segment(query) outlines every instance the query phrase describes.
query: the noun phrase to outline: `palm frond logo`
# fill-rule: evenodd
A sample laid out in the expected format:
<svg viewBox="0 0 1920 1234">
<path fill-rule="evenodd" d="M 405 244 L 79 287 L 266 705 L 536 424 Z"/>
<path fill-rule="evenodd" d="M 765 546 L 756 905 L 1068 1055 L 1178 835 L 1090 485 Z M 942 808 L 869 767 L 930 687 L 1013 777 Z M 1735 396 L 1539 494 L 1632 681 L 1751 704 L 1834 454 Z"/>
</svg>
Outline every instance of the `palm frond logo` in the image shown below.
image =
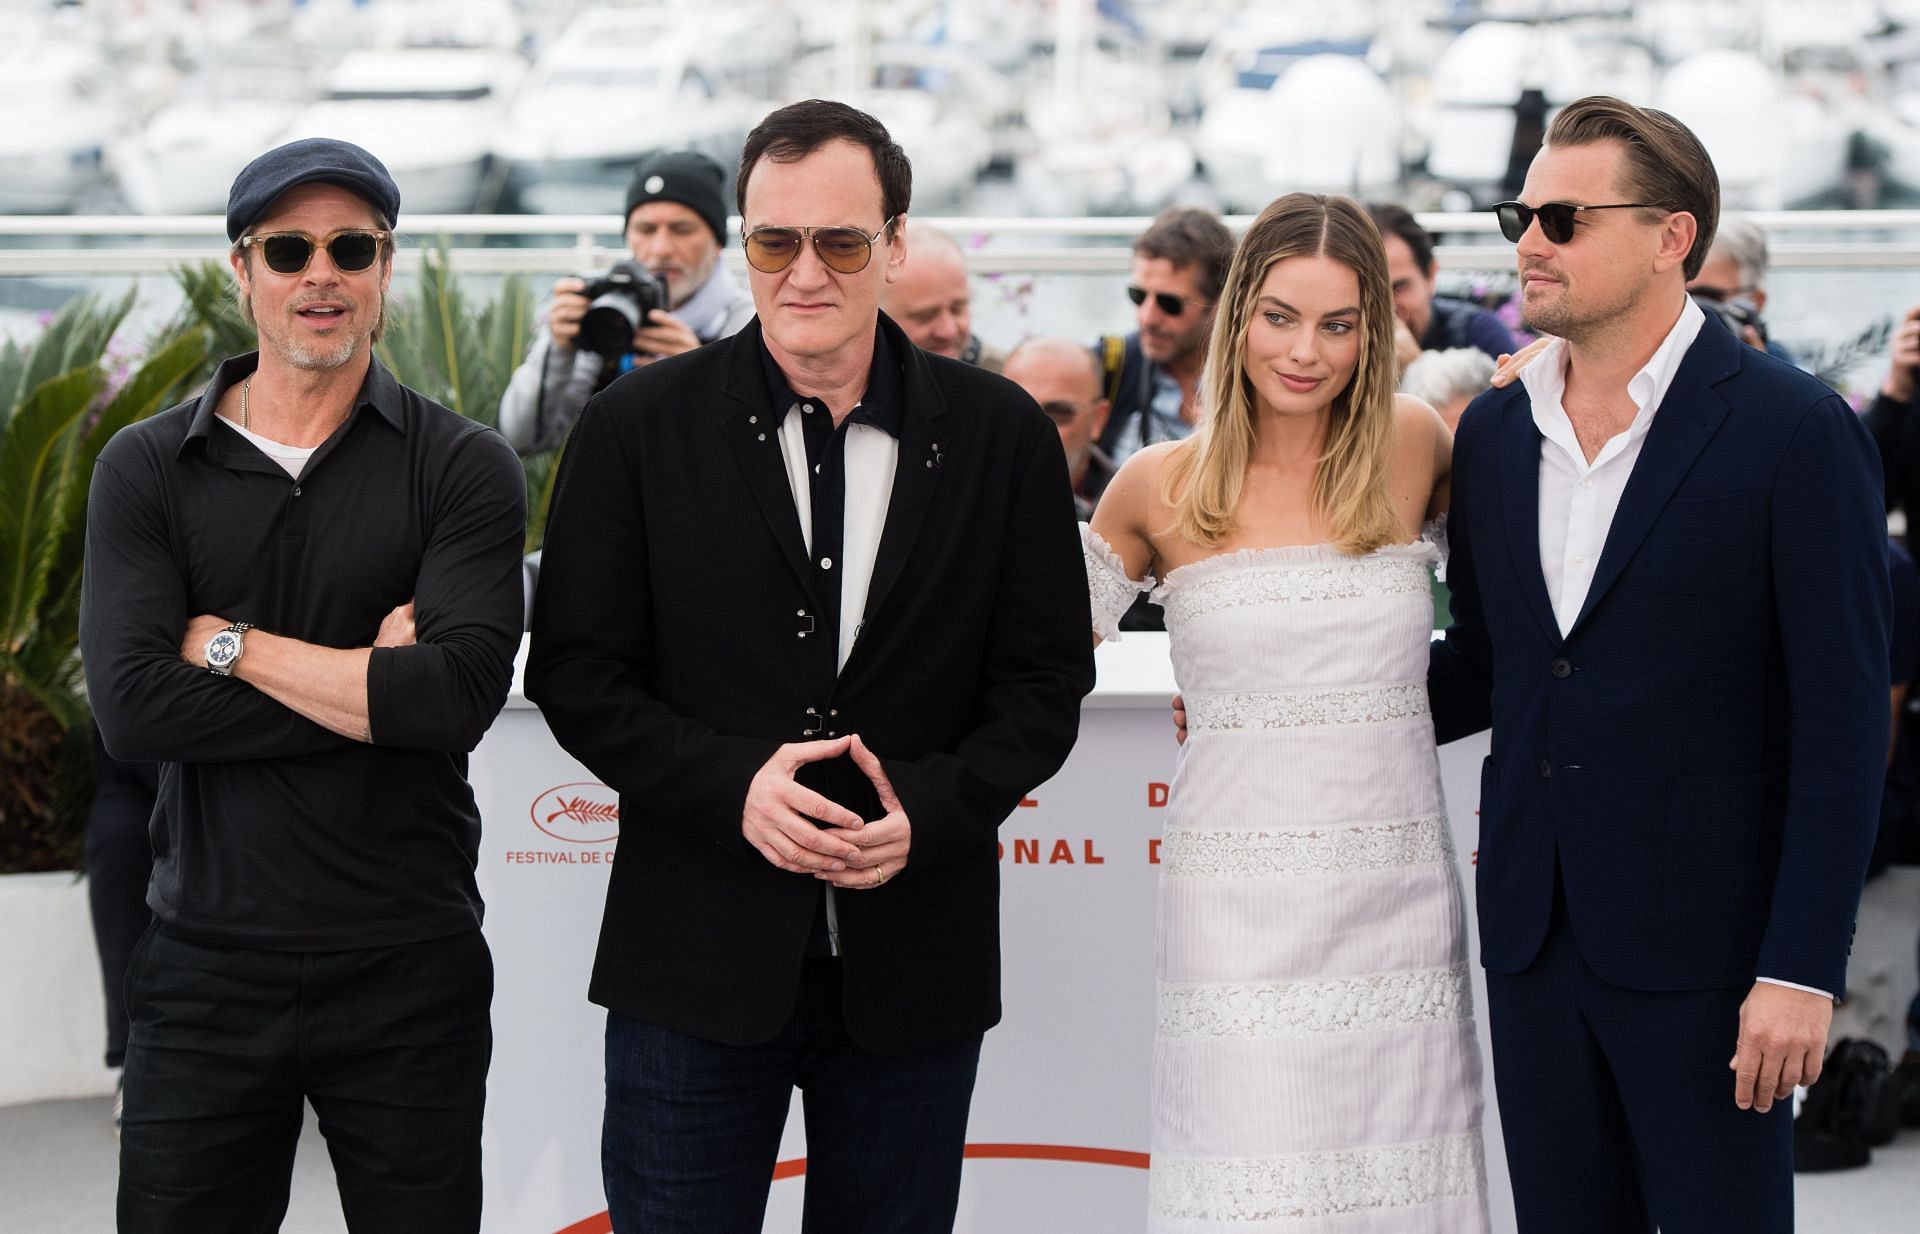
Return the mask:
<svg viewBox="0 0 1920 1234">
<path fill-rule="evenodd" d="M 530 817 L 534 825 L 548 836 L 571 843 L 592 844 L 610 842 L 618 837 L 620 813 L 617 795 L 606 785 L 596 782 L 578 782 L 556 786 L 540 793 L 531 804 Z"/>
</svg>

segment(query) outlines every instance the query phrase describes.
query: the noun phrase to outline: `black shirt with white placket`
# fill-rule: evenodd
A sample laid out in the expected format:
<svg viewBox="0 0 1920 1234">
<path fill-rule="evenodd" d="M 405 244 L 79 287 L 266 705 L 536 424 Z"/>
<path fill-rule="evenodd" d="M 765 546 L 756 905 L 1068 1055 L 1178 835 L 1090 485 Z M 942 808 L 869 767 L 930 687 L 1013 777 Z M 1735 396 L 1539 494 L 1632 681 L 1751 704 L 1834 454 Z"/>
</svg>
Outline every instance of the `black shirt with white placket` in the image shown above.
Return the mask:
<svg viewBox="0 0 1920 1234">
<path fill-rule="evenodd" d="M 850 424 L 875 426 L 897 439 L 901 433 L 904 378 L 883 331 L 876 330 L 874 351 L 865 392 L 861 400 L 840 424 L 835 424 L 830 407 L 820 398 L 796 394 L 771 354 L 762 346 L 761 359 L 767 384 L 772 423 L 781 424 L 797 410 L 807 459 L 810 527 L 809 557 L 818 575 L 821 612 L 816 634 L 837 648 L 840 633 L 846 503 L 848 479 L 844 450 Z M 824 885 L 805 953 L 812 959 L 837 954 L 828 891 Z"/>
</svg>

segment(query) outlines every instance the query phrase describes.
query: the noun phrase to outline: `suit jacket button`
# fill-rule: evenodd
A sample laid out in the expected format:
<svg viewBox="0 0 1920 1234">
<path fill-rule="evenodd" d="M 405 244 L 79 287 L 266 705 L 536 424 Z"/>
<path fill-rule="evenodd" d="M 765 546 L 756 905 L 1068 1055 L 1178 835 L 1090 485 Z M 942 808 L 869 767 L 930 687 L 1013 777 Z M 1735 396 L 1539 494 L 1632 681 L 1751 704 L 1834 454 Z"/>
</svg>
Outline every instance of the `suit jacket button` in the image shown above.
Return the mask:
<svg viewBox="0 0 1920 1234">
<path fill-rule="evenodd" d="M 1563 679 L 1569 677 L 1573 671 L 1570 662 L 1564 658 L 1554 659 L 1550 667 L 1551 672 L 1554 677 Z"/>
<path fill-rule="evenodd" d="M 1538 765 L 1538 769 L 1539 773 L 1542 778 L 1550 778 L 1552 774 L 1552 770 L 1551 763 L 1545 759 L 1541 759 Z"/>
</svg>

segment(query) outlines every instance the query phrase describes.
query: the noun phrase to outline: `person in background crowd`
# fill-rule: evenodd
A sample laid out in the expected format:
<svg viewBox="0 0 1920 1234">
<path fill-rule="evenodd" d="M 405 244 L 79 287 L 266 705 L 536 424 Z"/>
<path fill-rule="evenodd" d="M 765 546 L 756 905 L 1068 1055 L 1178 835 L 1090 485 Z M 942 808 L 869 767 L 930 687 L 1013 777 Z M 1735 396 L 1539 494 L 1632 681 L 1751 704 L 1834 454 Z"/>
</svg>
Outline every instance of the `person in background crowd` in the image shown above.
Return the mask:
<svg viewBox="0 0 1920 1234">
<path fill-rule="evenodd" d="M 1719 180 L 1701 142 L 1672 116 L 1593 96 L 1559 111 L 1519 200 L 1497 206 L 1503 233 L 1515 243 L 1526 324 L 1554 339 L 1511 387 L 1482 396 L 1463 415 L 1454 451 L 1449 570 L 1453 624 L 1434 649 L 1428 691 L 1441 741 L 1491 727 L 1493 753 L 1482 772 L 1477 896 L 1498 1092 L 1520 1230 L 1571 1234 L 1653 1229 L 1783 1232 L 1793 1228 L 1792 1090 L 1819 1077 L 1878 814 L 1886 758 L 1890 600 L 1877 464 L 1860 421 L 1831 389 L 1710 325 L 1684 288 L 1705 261 L 1718 213 Z"/>
<path fill-rule="evenodd" d="M 1467 300 L 1437 293 L 1433 238 L 1404 207 L 1391 204 L 1373 204 L 1367 209 L 1383 237 L 1393 289 L 1395 313 L 1399 324 L 1395 333 L 1396 359 L 1402 372 L 1423 352 L 1472 347 L 1495 359 L 1516 350 L 1514 337 L 1493 313 Z"/>
<path fill-rule="evenodd" d="M 490 1053 L 492 973 L 475 873 L 481 823 L 465 762 L 506 700 L 519 640 L 525 478 L 499 434 L 405 389 L 372 354 L 384 323 L 400 194 L 378 158 L 347 142 L 308 138 L 253 160 L 233 182 L 226 219 L 242 315 L 259 333 L 259 352 L 225 360 L 201 396 L 116 433 L 100 455 L 90 489 L 80 621 L 82 660 L 102 740 L 116 759 L 162 762 L 148 902 L 156 918 L 130 963 L 118 1216 L 122 1234 L 274 1230 L 285 1211 L 304 1103 L 318 1114 L 350 1229 L 474 1234 L 482 1208 L 481 1131 Z"/>
<path fill-rule="evenodd" d="M 1765 284 L 1769 263 L 1768 241 L 1764 230 L 1743 215 L 1730 214 L 1723 218 L 1714 238 L 1713 245 L 1698 275 L 1687 283 L 1690 294 L 1711 306 L 1714 312 L 1749 345 L 1768 352 L 1787 363 L 1796 363 L 1792 354 L 1766 331 L 1763 315 L 1769 300 Z"/>
<path fill-rule="evenodd" d="M 1111 409 L 1102 392 L 1099 360 L 1085 345 L 1062 337 L 1042 337 L 1026 340 L 1008 357 L 1003 375 L 1026 391 L 1053 420 L 1065 451 L 1079 519 L 1086 521 L 1113 474 L 1113 465 L 1097 444 Z"/>
<path fill-rule="evenodd" d="M 158 764 L 146 761 L 126 762 L 109 755 L 94 728 L 95 790 L 86 821 L 85 858 L 90 912 L 101 969 L 106 1021 L 105 1066 L 116 1070 L 123 1067 L 128 1035 L 125 983 L 133 951 L 153 919 L 145 899 L 154 861 L 148 833 L 158 793 Z M 117 1078 L 112 1116 L 117 1131 L 122 1116 L 124 1092 Z"/>
<path fill-rule="evenodd" d="M 773 111 L 747 137 L 736 187 L 757 318 L 743 332 L 680 360 L 629 373 L 587 406 L 560 463 L 525 681 L 561 746 L 619 793 L 622 830 L 589 997 L 607 1008 L 602 1170 L 613 1228 L 649 1234 L 758 1234 L 794 1087 L 803 1090 L 808 1146 L 804 1229 L 839 1234 L 937 1234 L 954 1224 L 968 1112 L 984 1033 L 1000 1018 L 997 826 L 1070 752 L 1093 671 L 1084 585 L 1059 434 L 1028 397 L 1003 377 L 914 347 L 878 303 L 911 255 L 904 236 L 912 169 L 881 123 L 845 104 L 811 100 Z"/>
<path fill-rule="evenodd" d="M 1191 434 L 1200 414 L 1199 390 L 1216 303 L 1225 282 L 1234 247 L 1232 234 L 1214 212 L 1192 207 L 1176 207 L 1163 212 L 1133 244 L 1128 296 L 1136 307 L 1137 330 L 1126 336 L 1103 336 L 1096 345 L 1111 413 L 1099 443 L 1117 467 L 1146 443 L 1183 439 Z"/>
<path fill-rule="evenodd" d="M 1007 355 L 984 344 L 971 330 L 971 287 L 966 259 L 960 245 L 948 234 L 930 225 L 910 220 L 906 225 L 906 243 L 912 258 L 903 266 L 899 279 L 882 292 L 881 309 L 899 325 L 910 341 L 926 351 L 1001 372 Z"/>
<path fill-rule="evenodd" d="M 1441 351 L 1425 351 L 1409 365 L 1401 376 L 1400 390 L 1422 400 L 1438 411 L 1451 431 L 1456 431 L 1461 414 L 1472 400 L 1487 389 L 1495 370 L 1495 360 L 1476 348 L 1454 348 Z"/>
<path fill-rule="evenodd" d="M 1920 419 L 1911 412 L 1920 376 L 1920 304 L 1909 309 L 1895 328 L 1890 340 L 1891 364 L 1879 390 L 1866 409 L 1863 418 L 1878 447 L 1884 477 L 1886 510 L 1900 510 L 1907 518 L 1906 543 L 1913 546 L 1920 491 Z"/>
<path fill-rule="evenodd" d="M 665 283 L 668 308 L 651 310 L 648 321 L 635 331 L 630 352 L 613 359 L 579 347 L 580 325 L 591 304 L 580 278 L 562 278 L 555 283 L 548 319 L 502 398 L 498 420 L 501 432 L 520 454 L 531 454 L 559 447 L 588 398 L 625 371 L 737 332 L 753 315 L 752 299 L 723 261 L 727 216 L 724 169 L 712 159 L 693 150 L 652 153 L 638 160 L 627 192 L 625 241 L 633 259 Z"/>
</svg>

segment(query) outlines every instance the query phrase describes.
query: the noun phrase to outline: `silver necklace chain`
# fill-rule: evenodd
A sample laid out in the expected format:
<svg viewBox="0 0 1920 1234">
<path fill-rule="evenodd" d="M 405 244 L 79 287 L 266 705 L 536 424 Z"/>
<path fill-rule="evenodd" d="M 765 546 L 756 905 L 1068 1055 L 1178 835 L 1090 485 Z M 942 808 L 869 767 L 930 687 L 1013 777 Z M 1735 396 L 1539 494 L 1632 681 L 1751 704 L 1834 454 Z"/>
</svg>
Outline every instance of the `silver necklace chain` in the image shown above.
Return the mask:
<svg viewBox="0 0 1920 1234">
<path fill-rule="evenodd" d="M 250 423 L 249 404 L 249 397 L 252 374 L 243 383 L 241 392 L 240 423 L 243 429 L 248 428 Z"/>
</svg>

